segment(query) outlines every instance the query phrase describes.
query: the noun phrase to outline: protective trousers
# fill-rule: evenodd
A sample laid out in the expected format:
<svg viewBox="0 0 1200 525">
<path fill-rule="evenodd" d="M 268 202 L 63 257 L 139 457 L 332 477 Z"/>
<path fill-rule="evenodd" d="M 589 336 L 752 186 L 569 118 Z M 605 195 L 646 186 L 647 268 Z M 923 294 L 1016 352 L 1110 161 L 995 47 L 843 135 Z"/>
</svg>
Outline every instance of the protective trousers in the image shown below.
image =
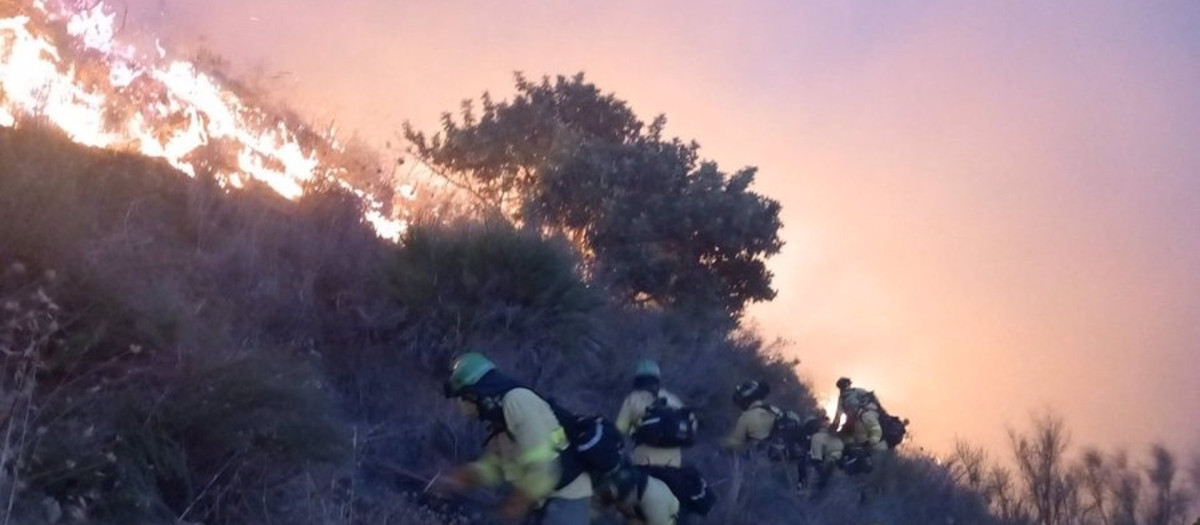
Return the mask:
<svg viewBox="0 0 1200 525">
<path fill-rule="evenodd" d="M 886 445 L 882 440 L 882 428 L 879 421 L 879 414 L 877 410 L 869 409 L 858 414 L 854 419 L 852 426 L 852 437 L 853 443 L 866 445 L 871 449 L 876 451 L 885 449 Z"/>
</svg>

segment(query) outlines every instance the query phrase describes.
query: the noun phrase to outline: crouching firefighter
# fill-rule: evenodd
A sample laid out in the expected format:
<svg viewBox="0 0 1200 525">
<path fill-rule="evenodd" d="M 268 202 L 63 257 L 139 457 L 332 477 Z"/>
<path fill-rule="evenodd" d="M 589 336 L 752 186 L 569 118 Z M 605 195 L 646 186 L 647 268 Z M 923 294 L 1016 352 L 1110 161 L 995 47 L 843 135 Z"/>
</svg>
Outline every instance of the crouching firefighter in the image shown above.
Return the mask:
<svg viewBox="0 0 1200 525">
<path fill-rule="evenodd" d="M 499 508 L 500 517 L 512 521 L 520 519 L 533 509 L 537 510 L 537 523 L 544 525 L 586 525 L 589 521 L 589 504 L 592 494 L 591 480 L 567 451 L 569 444 L 566 434 L 550 404 L 533 391 L 499 371 L 490 360 L 478 353 L 467 353 L 455 359 L 445 390 L 446 396 L 458 399 L 460 408 L 465 414 L 477 417 L 486 423 L 491 433 L 480 459 L 460 467 L 438 479 L 437 490 L 458 492 L 477 486 L 495 486 L 507 481 L 514 487 Z"/>
<path fill-rule="evenodd" d="M 811 482 L 810 468 L 816 472 L 816 481 L 815 488 L 818 493 L 824 490 L 835 471 L 842 462 L 844 445 L 841 439 L 831 429 L 828 418 L 824 413 L 820 413 L 816 416 L 810 417 L 803 423 L 802 429 L 809 445 L 807 461 L 802 462 L 799 471 L 801 488 L 806 490 L 810 488 Z"/>
<path fill-rule="evenodd" d="M 595 488 L 599 501 L 614 508 L 622 515 L 627 525 L 675 525 L 680 515 L 680 501 L 665 482 L 651 475 L 644 469 L 631 465 L 621 467 L 618 473 L 607 477 Z"/>
<path fill-rule="evenodd" d="M 880 422 L 880 407 L 873 393 L 864 389 L 853 387 L 850 379 L 842 377 L 835 383 L 840 392 L 837 410 L 833 422 L 833 426 L 836 430 L 842 422 L 842 418 L 844 414 L 846 428 L 850 437 L 850 444 L 863 446 L 872 451 L 882 451 L 887 449 L 887 443 L 883 441 L 883 432 Z"/>
</svg>

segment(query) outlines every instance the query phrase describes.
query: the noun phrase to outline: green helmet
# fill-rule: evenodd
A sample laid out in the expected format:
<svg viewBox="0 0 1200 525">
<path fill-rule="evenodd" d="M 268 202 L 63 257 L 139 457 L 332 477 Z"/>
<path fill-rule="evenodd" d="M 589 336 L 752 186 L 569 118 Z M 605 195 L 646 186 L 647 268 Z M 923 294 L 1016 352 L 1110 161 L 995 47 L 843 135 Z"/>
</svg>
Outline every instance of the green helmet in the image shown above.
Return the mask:
<svg viewBox="0 0 1200 525">
<path fill-rule="evenodd" d="M 452 369 L 449 379 L 448 386 L 449 393 L 458 394 L 463 388 L 471 386 L 478 382 L 486 373 L 496 368 L 492 362 L 480 353 L 470 352 L 456 358 L 452 365 Z"/>
<path fill-rule="evenodd" d="M 659 365 L 653 359 L 642 359 L 637 362 L 634 375 L 636 377 L 652 377 L 657 379 L 661 377 Z"/>
</svg>

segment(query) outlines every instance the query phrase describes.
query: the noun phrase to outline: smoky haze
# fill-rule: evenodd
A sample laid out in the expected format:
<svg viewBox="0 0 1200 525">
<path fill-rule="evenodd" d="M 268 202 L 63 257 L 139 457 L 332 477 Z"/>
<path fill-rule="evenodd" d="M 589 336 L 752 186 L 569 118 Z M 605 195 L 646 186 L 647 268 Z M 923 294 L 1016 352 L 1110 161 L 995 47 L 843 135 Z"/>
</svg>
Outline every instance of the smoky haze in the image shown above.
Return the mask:
<svg viewBox="0 0 1200 525">
<path fill-rule="evenodd" d="M 703 155 L 730 169 L 759 165 L 758 190 L 782 202 L 786 247 L 771 263 L 780 295 L 774 302 L 753 307 L 751 316 L 765 334 L 785 338 L 822 395 L 841 374 L 877 391 L 893 410 L 913 419 L 917 442 L 942 452 L 957 438 L 1002 448 L 1006 426 L 1022 426 L 1031 411 L 1053 409 L 1066 417 L 1076 443 L 1141 450 L 1156 440 L 1183 452 L 1200 450 L 1200 423 L 1183 415 L 1200 406 L 1200 56 L 1200 4 L 1193 2 L 974 2 L 970 3 L 788 2 L 507 2 L 339 0 L 130 0 L 122 37 L 179 50 L 209 49 L 319 123 L 331 122 L 382 147 L 408 119 L 419 129 L 434 129 L 439 114 L 488 89 L 498 99 L 509 94 L 513 70 L 534 76 L 584 71 L 601 89 L 614 92 L 646 119 L 661 111 L 669 117 L 668 133 L 700 141 Z"/>
</svg>

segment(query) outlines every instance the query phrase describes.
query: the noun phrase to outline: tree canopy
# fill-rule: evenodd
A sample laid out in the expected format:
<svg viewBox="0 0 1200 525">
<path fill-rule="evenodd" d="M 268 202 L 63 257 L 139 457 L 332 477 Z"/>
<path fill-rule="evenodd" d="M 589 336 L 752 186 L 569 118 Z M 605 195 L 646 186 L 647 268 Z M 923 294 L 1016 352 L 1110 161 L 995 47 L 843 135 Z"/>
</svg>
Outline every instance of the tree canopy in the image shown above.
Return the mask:
<svg viewBox="0 0 1200 525">
<path fill-rule="evenodd" d="M 485 92 L 478 103 L 465 100 L 457 118 L 444 113 L 440 131 L 430 136 L 407 125 L 404 130 L 415 154 L 448 180 L 472 196 L 481 210 L 498 211 L 515 223 L 569 238 L 584 256 L 590 276 L 628 303 L 653 305 L 737 322 L 748 303 L 774 298 L 765 259 L 781 250 L 779 203 L 750 190 L 757 169 L 749 166 L 730 174 L 700 157 L 698 143 L 662 137 L 666 119 L 660 115 L 646 126 L 623 101 L 587 82 L 582 74 L 530 82 L 517 73 L 515 97 L 497 103 Z"/>
</svg>

